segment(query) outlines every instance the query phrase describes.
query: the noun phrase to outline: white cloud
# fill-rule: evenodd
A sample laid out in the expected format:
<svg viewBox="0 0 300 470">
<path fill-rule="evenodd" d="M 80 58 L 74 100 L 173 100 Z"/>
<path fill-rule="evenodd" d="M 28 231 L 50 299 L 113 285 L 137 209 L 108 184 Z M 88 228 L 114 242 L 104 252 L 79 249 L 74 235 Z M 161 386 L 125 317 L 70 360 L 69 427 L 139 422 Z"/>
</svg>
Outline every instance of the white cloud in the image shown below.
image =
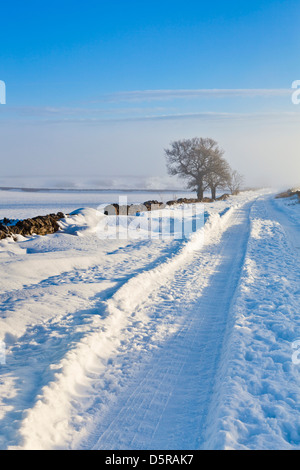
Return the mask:
<svg viewBox="0 0 300 470">
<path fill-rule="evenodd" d="M 99 101 L 117 102 L 124 101 L 130 102 L 133 101 L 147 101 L 160 100 L 181 99 L 204 98 L 244 97 L 279 97 L 291 95 L 291 89 L 179 89 L 175 90 L 142 90 L 118 92 L 106 95 Z"/>
</svg>

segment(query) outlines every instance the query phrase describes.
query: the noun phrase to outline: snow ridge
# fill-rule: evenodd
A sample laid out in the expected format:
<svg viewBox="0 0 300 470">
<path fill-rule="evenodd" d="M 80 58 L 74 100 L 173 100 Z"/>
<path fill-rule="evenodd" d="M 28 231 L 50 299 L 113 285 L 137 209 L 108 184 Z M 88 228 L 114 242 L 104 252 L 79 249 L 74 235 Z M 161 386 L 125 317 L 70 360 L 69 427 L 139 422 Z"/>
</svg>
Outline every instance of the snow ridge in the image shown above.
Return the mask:
<svg viewBox="0 0 300 470">
<path fill-rule="evenodd" d="M 154 292 L 171 279 L 176 271 L 183 267 L 193 256 L 194 251 L 200 249 L 204 245 L 218 242 L 222 233 L 229 224 L 234 209 L 230 208 L 221 218 L 217 213 L 213 215 L 204 227 L 192 235 L 191 239 L 187 241 L 178 254 L 174 255 L 168 260 L 154 269 L 140 273 L 125 284 L 106 303 L 106 312 L 103 317 L 95 316 L 90 326 L 90 331 L 65 356 L 60 363 L 50 366 L 56 371 L 53 381 L 44 387 L 36 403 L 28 412 L 22 423 L 20 433 L 23 437 L 22 449 L 43 449 L 59 447 L 74 439 L 74 428 L 79 427 L 75 416 L 83 416 L 85 407 L 90 407 L 90 398 L 87 398 L 93 387 L 93 379 L 102 375 L 105 383 L 105 372 L 109 359 L 114 356 L 128 332 L 126 328 L 131 320 L 131 316 L 138 307 L 146 301 L 148 296 Z M 78 404 L 81 409 L 77 410 Z M 78 401 L 80 396 L 80 406 Z"/>
</svg>

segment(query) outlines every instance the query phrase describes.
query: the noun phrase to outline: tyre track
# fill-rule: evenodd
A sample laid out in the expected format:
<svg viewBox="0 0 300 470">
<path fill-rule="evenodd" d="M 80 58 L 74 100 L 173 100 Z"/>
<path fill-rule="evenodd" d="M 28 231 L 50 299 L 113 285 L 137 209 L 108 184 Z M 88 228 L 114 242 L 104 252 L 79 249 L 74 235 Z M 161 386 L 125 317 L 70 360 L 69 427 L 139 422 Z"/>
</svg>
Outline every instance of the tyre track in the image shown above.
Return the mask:
<svg viewBox="0 0 300 470">
<path fill-rule="evenodd" d="M 174 296 L 173 307 L 166 319 L 167 324 L 179 323 L 178 330 L 166 340 L 162 342 L 133 378 L 129 385 L 125 386 L 118 400 L 105 416 L 98 417 L 98 425 L 95 426 L 97 419 L 97 412 L 93 423 L 95 427 L 90 433 L 89 438 L 82 442 L 82 447 L 99 449 L 197 449 L 203 445 L 209 407 L 224 341 L 231 301 L 239 280 L 244 261 L 249 234 L 249 213 L 252 204 L 247 204 L 244 208 L 238 209 L 234 216 L 234 222 L 222 236 L 220 243 L 195 252 L 192 260 L 183 271 L 178 271 L 173 281 L 153 299 L 153 305 L 147 308 L 151 315 L 150 325 L 143 337 L 151 338 L 151 327 L 154 331 L 160 311 L 165 311 L 165 303 L 163 299 L 166 290 Z M 137 338 L 132 337 L 130 341 L 138 342 Z"/>
<path fill-rule="evenodd" d="M 55 368 L 57 372 L 52 383 L 43 388 L 37 402 L 27 413 L 20 430 L 24 440 L 20 448 L 175 448 L 195 448 L 200 446 L 208 408 L 225 333 L 230 300 L 238 283 L 249 232 L 249 212 L 252 202 L 247 202 L 241 207 L 225 214 L 220 225 L 212 226 L 204 248 L 199 241 L 189 242 L 178 254 L 149 271 L 141 273 L 126 283 L 106 302 L 106 313 L 102 318 L 96 317 L 89 334 L 83 337 Z M 41 418 L 46 414 L 51 419 L 46 423 Z"/>
</svg>

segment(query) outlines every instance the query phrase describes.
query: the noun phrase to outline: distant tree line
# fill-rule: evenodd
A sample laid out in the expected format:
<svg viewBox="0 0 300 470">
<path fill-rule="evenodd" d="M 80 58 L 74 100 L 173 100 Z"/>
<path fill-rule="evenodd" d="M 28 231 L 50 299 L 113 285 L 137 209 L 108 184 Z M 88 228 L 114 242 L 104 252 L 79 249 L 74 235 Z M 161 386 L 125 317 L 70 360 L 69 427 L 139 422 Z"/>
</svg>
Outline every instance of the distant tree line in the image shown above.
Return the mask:
<svg viewBox="0 0 300 470">
<path fill-rule="evenodd" d="M 197 198 L 202 201 L 205 191 L 210 190 L 212 199 L 216 199 L 217 190 L 223 189 L 224 190 L 228 189 L 232 194 L 236 194 L 240 191 L 243 181 L 243 177 L 236 171 L 232 169 L 224 157 L 224 151 L 221 149 L 216 141 L 210 138 L 200 138 L 196 137 L 191 139 L 185 139 L 171 142 L 170 148 L 165 149 L 165 153 L 168 172 L 171 175 L 176 175 L 183 178 L 187 181 L 187 187 L 193 191 L 197 191 Z"/>
</svg>

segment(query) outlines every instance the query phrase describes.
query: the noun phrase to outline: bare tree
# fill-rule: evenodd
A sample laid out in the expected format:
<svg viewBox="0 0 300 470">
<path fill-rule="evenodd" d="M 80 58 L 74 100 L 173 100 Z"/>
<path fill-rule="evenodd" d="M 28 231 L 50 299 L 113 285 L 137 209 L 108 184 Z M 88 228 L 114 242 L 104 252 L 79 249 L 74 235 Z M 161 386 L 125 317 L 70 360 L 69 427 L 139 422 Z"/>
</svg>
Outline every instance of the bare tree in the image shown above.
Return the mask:
<svg viewBox="0 0 300 470">
<path fill-rule="evenodd" d="M 208 182 L 212 182 L 213 167 L 224 154 L 223 150 L 219 148 L 217 142 L 209 138 L 193 138 L 171 142 L 171 149 L 165 149 L 165 153 L 167 161 L 167 167 L 169 175 L 177 175 L 187 180 L 187 187 L 196 191 L 198 200 L 202 200 L 205 190 L 210 187 Z M 210 180 L 208 180 L 210 174 Z"/>
<path fill-rule="evenodd" d="M 230 178 L 228 185 L 227 185 L 231 193 L 231 194 L 236 195 L 239 193 L 241 188 L 244 181 L 244 177 L 235 170 L 233 171 L 231 171 Z"/>
<path fill-rule="evenodd" d="M 231 169 L 228 163 L 221 155 L 211 157 L 210 170 L 206 177 L 207 184 L 211 191 L 211 197 L 214 201 L 216 198 L 216 193 L 218 188 L 226 189 L 231 180 Z"/>
</svg>

